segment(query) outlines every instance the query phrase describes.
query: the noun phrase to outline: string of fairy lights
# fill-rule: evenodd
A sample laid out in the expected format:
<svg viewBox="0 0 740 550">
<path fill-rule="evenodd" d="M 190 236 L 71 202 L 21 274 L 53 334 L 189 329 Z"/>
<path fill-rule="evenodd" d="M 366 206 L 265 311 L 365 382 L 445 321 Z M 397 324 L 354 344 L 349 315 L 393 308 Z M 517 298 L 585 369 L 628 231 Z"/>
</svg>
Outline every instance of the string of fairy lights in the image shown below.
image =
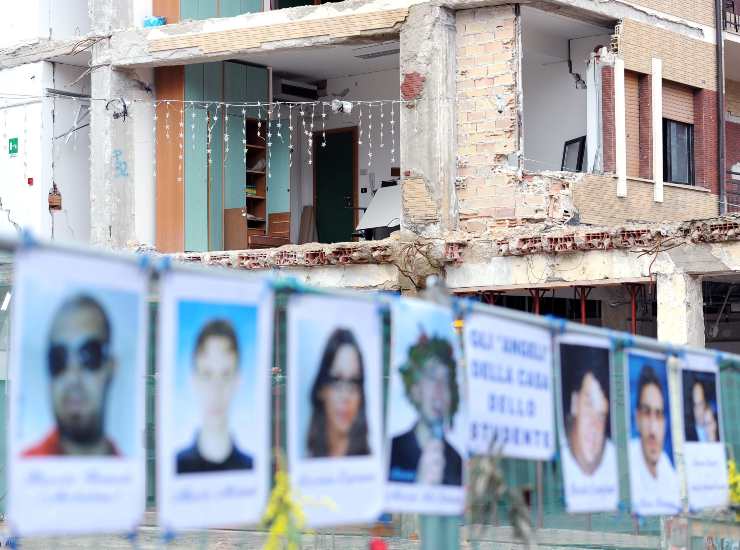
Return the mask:
<svg viewBox="0 0 740 550">
<path fill-rule="evenodd" d="M 339 99 L 309 101 L 233 102 L 170 99 L 108 98 L 82 97 L 49 91 L 42 96 L 0 93 L 0 108 L 3 112 L 2 122 L 3 147 L 7 146 L 8 109 L 24 109 L 24 124 L 27 138 L 27 109 L 49 97 L 84 104 L 103 103 L 107 114 L 125 123 L 127 119 L 142 115 L 137 107 L 142 106 L 150 109 L 152 119 L 152 144 L 156 148 L 158 136 L 170 143 L 175 139 L 178 163 L 177 180 L 183 182 L 187 144 L 195 151 L 204 130 L 205 136 L 205 159 L 210 168 L 218 154 L 222 153 L 224 162 L 238 151 L 245 169 L 248 169 L 250 147 L 257 145 L 250 142 L 256 138 L 266 154 L 265 170 L 268 177 L 272 176 L 273 146 L 279 141 L 284 147 L 287 143 L 289 169 L 293 167 L 299 149 L 303 149 L 302 160 L 309 167 L 315 163 L 314 139 L 319 147 L 324 148 L 328 145 L 327 133 L 336 128 L 356 126 L 356 144 L 364 149 L 360 164 L 371 168 L 381 153 L 393 166 L 398 157 L 398 139 L 401 108 L 414 109 L 413 132 L 418 133 L 418 100 L 385 99 L 344 101 Z M 157 158 L 153 155 L 153 170 L 156 178 Z M 241 137 L 241 146 L 233 142 Z M 253 129 L 256 124 L 256 136 Z"/>
</svg>

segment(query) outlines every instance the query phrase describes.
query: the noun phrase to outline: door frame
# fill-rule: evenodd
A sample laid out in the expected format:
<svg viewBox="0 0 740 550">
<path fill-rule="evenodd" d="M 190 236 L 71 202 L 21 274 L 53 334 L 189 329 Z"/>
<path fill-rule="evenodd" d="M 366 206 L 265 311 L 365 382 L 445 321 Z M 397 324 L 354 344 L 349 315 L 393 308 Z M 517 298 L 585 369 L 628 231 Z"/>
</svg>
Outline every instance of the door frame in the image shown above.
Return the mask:
<svg viewBox="0 0 740 550">
<path fill-rule="evenodd" d="M 353 218 L 353 232 L 359 221 L 357 208 L 359 200 L 358 183 L 359 183 L 358 172 L 359 159 L 358 140 L 358 130 L 357 126 L 350 126 L 341 128 L 329 129 L 325 130 L 325 134 L 344 133 L 352 133 L 353 155 L 353 187 L 352 196 Z M 316 224 L 318 229 L 318 213 L 317 190 L 317 175 L 316 171 L 317 167 L 316 156 L 317 147 L 320 147 L 321 138 L 324 131 L 314 131 L 313 138 L 313 145 L 312 158 L 314 159 L 313 166 L 313 205 Z"/>
</svg>

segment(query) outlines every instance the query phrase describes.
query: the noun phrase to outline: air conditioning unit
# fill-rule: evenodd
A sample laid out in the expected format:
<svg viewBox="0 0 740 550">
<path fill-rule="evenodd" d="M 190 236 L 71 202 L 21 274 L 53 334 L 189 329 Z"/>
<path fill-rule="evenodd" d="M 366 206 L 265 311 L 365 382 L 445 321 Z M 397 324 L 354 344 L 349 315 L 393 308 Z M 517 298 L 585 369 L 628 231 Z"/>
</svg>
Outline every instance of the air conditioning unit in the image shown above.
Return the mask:
<svg viewBox="0 0 740 550">
<path fill-rule="evenodd" d="M 285 79 L 277 79 L 274 87 L 273 94 L 277 100 L 284 101 L 294 101 L 298 102 L 307 101 L 316 101 L 319 97 L 317 85 L 301 82 L 293 81 Z"/>
</svg>

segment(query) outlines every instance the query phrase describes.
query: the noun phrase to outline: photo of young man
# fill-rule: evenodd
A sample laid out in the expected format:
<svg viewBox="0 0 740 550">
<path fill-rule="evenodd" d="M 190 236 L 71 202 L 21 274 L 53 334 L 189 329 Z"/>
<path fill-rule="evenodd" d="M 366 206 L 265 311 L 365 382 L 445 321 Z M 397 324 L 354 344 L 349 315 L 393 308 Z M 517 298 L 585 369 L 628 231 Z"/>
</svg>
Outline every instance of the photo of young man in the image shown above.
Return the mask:
<svg viewBox="0 0 740 550">
<path fill-rule="evenodd" d="M 634 422 L 632 429 L 633 436 L 629 444 L 629 459 L 633 509 L 639 515 L 656 515 L 677 513 L 680 508 L 679 481 L 672 459 L 672 450 L 670 446 L 670 400 L 667 389 L 667 379 L 665 359 L 635 354 L 629 354 L 629 380 Z"/>
<path fill-rule="evenodd" d="M 192 358 L 192 386 L 197 399 L 196 405 L 199 411 L 200 425 L 192 443 L 189 447 L 178 452 L 176 470 L 178 474 L 235 470 L 250 470 L 254 467 L 252 457 L 238 449 L 230 432 L 229 417 L 230 410 L 236 391 L 240 384 L 240 357 L 238 341 L 235 330 L 229 321 L 218 319 L 206 323 L 198 334 Z"/>
<path fill-rule="evenodd" d="M 108 315 L 98 300 L 88 295 L 78 294 L 67 299 L 58 308 L 52 318 L 46 353 L 46 368 L 48 376 L 49 392 L 55 425 L 51 432 L 42 440 L 23 452 L 23 456 L 30 457 L 61 455 L 90 456 L 119 456 L 120 452 L 110 436 L 105 435 L 105 416 L 110 386 L 116 369 L 116 362 L 112 354 L 112 326 Z"/>
<path fill-rule="evenodd" d="M 392 439 L 389 475 L 390 481 L 431 485 L 462 485 L 462 460 L 460 455 L 444 437 L 459 406 L 459 392 L 456 375 L 456 364 L 451 343 L 446 339 L 435 336 L 429 337 L 422 332 L 415 344 L 408 350 L 408 360 L 400 369 L 406 395 L 418 414 L 418 421 L 410 430 Z"/>
<path fill-rule="evenodd" d="M 235 277 L 183 272 L 173 269 L 161 275 L 158 331 L 157 454 L 157 491 L 159 524 L 173 530 L 229 526 L 260 521 L 269 489 L 270 450 L 270 370 L 273 354 L 273 292 L 265 280 L 244 281 Z"/>
</svg>

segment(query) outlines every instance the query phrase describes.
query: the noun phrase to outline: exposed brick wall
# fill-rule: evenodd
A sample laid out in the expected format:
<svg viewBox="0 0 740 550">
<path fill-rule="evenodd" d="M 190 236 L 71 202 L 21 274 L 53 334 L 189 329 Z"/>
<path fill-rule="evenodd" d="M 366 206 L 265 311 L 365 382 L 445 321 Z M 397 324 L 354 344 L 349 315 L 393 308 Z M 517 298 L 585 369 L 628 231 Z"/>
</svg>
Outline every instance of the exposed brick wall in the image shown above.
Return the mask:
<svg viewBox="0 0 740 550">
<path fill-rule="evenodd" d="M 512 5 L 456 11 L 457 72 L 456 76 L 457 118 L 458 197 L 461 227 L 481 229 L 493 218 L 513 218 L 517 216 L 517 187 L 511 174 L 506 173 L 510 155 L 517 153 L 519 146 L 518 115 L 518 92 L 516 84 L 519 70 L 516 37 L 516 19 Z"/>
<path fill-rule="evenodd" d="M 602 68 L 602 125 L 603 171 L 609 173 L 614 173 L 616 170 L 616 154 L 615 145 L 616 141 L 615 130 L 615 122 L 614 101 L 615 97 L 614 76 L 614 71 L 612 66 L 607 66 Z"/>
<path fill-rule="evenodd" d="M 402 99 L 406 101 L 414 100 L 420 97 L 423 91 L 426 77 L 416 72 L 412 72 L 403 75 L 403 80 L 400 88 Z"/>
<path fill-rule="evenodd" d="M 714 27 L 714 4 L 713 0 L 692 0 L 691 2 L 684 0 L 634 0 L 626 3 L 648 8 L 653 10 L 705 25 L 710 27 Z"/>
<path fill-rule="evenodd" d="M 740 123 L 730 122 L 726 122 L 726 169 L 740 172 L 740 167 L 734 169 L 734 166 L 740 164 Z M 726 174 L 726 189 L 728 206 L 728 210 L 732 212 L 740 212 L 740 175 Z"/>
<path fill-rule="evenodd" d="M 653 179 L 652 162 L 652 75 L 640 75 L 639 82 L 639 171 L 639 178 L 649 179 Z"/>
<path fill-rule="evenodd" d="M 726 94 L 725 98 L 726 102 L 726 111 L 733 115 L 740 117 L 740 82 L 738 81 L 726 80 Z M 740 0 L 737 4 L 740 5 Z"/>
<path fill-rule="evenodd" d="M 640 110 L 639 97 L 639 74 L 629 71 L 625 71 L 625 113 L 627 172 L 628 177 L 639 177 L 640 169 L 640 150 L 639 127 L 640 119 L 639 114 Z"/>
<path fill-rule="evenodd" d="M 695 164 L 695 184 L 711 190 L 715 194 L 719 194 L 718 171 L 718 149 L 717 92 L 700 89 L 694 92 L 694 130 Z"/>
<path fill-rule="evenodd" d="M 669 185 L 664 185 L 664 203 L 658 203 L 653 200 L 653 183 L 640 180 L 628 179 L 628 197 L 620 198 L 616 196 L 617 178 L 610 176 L 587 175 L 572 185 L 573 202 L 581 223 L 596 225 L 615 225 L 635 221 L 661 222 L 708 218 L 718 214 L 718 195 L 692 188 Z"/>
<path fill-rule="evenodd" d="M 401 184 L 404 224 L 411 225 L 415 225 L 419 224 L 423 225 L 437 221 L 439 218 L 439 207 L 436 201 L 432 197 L 423 179 L 419 177 L 404 177 Z"/>
<path fill-rule="evenodd" d="M 647 74 L 651 73 L 652 58 L 660 58 L 663 62 L 663 78 L 697 88 L 716 90 L 716 53 L 714 44 L 689 38 L 679 34 L 653 26 L 640 23 L 626 18 L 622 23 L 618 43 L 619 54 L 624 60 L 626 69 Z M 693 6 L 694 2 L 684 2 L 688 6 Z"/>
</svg>

